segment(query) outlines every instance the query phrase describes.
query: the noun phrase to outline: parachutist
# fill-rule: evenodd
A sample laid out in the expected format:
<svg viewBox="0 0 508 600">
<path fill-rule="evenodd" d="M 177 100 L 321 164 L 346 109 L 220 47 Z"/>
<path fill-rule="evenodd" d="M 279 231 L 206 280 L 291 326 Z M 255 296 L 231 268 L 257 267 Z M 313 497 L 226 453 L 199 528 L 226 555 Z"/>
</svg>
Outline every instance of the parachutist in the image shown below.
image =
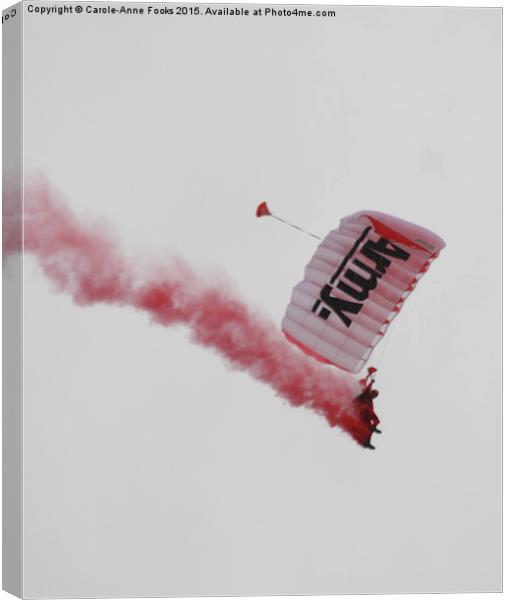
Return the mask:
<svg viewBox="0 0 508 600">
<path fill-rule="evenodd" d="M 373 389 L 375 368 L 369 367 L 367 377 L 359 382 L 362 389 L 361 393 L 355 398 L 360 404 L 358 408 L 360 416 L 370 432 L 369 438 L 364 441 L 362 445 L 367 448 L 371 449 L 375 449 L 371 442 L 371 437 L 373 433 L 382 433 L 376 426 L 381 422 L 374 411 L 373 401 L 379 394 L 378 390 Z"/>
<path fill-rule="evenodd" d="M 338 227 L 324 237 L 306 267 L 303 278 L 293 289 L 282 323 L 282 330 L 288 341 L 316 360 L 355 375 L 363 370 L 370 355 L 384 335 L 418 281 L 445 246 L 445 241 L 427 229 L 385 213 L 374 211 L 360 211 L 341 219 Z M 355 392 L 348 396 L 350 406 L 344 418 L 351 420 L 352 435 L 359 444 L 372 447 L 366 438 L 380 432 L 377 428 L 379 421 L 374 411 L 373 401 L 380 393 L 373 388 L 377 368 L 368 366 L 364 377 L 358 381 Z M 269 216 L 298 230 L 302 229 L 273 214 L 264 201 L 256 209 L 256 217 Z M 401 276 L 395 275 L 400 270 Z"/>
<path fill-rule="evenodd" d="M 379 394 L 378 390 L 371 389 L 369 386 L 362 391 L 362 393 L 357 396 L 356 399 L 357 400 L 361 402 L 372 402 L 372 400 L 376 398 Z"/>
</svg>

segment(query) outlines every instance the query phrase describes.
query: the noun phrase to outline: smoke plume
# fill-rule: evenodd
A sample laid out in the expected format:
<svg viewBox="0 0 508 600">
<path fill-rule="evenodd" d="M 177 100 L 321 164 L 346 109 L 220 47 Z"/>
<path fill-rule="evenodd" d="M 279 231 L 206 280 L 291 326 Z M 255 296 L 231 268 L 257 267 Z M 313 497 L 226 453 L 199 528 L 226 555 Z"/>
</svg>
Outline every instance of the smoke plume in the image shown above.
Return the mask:
<svg viewBox="0 0 508 600">
<path fill-rule="evenodd" d="M 184 326 L 189 330 L 190 340 L 218 354 L 231 366 L 270 386 L 274 392 L 294 406 L 304 406 L 325 417 L 331 427 L 341 427 L 363 446 L 370 442 L 374 414 L 370 408 L 354 399 L 362 389 L 353 377 L 313 360 L 288 343 L 279 330 L 270 320 L 251 308 L 228 287 L 196 272 L 182 259 L 174 259 L 170 265 L 157 265 L 141 270 L 138 262 L 128 259 L 103 222 L 81 223 L 43 177 L 35 177 L 25 183 L 23 224 L 24 228 L 24 252 L 35 255 L 42 270 L 60 292 L 69 294 L 78 305 L 85 306 L 102 303 L 134 308 L 145 313 L 155 322 L 165 327 Z M 4 257 L 21 250 L 21 213 L 16 192 L 4 186 Z"/>
</svg>

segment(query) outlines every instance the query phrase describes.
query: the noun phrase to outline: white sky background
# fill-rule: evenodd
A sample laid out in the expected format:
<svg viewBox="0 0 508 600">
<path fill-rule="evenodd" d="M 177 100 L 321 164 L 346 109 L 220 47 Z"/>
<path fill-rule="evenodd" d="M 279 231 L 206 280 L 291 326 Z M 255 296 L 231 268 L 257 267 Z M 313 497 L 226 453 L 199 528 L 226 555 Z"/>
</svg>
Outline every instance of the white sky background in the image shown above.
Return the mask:
<svg viewBox="0 0 508 600">
<path fill-rule="evenodd" d="M 269 220 L 258 221 L 253 215 L 258 202 L 266 199 L 274 211 L 321 235 L 337 225 L 340 217 L 365 208 L 385 211 L 429 227 L 449 243 L 396 320 L 378 379 L 381 395 L 377 404 L 383 431 L 375 452 L 367 452 L 311 412 L 286 406 L 268 387 L 229 370 L 220 358 L 187 342 L 185 332 L 150 326 L 145 315 L 109 307 L 80 308 L 56 294 L 30 258 L 25 265 L 25 545 L 26 594 L 55 596 L 467 591 L 497 590 L 500 586 L 501 483 L 500 478 L 500 227 L 501 169 L 500 70 L 501 16 L 498 10 L 340 7 L 335 19 L 77 16 L 27 18 L 25 30 L 25 167 L 43 170 L 83 218 L 106 217 L 128 252 L 161 258 L 176 253 L 201 268 L 226 271 L 241 295 L 279 321 L 289 296 L 315 246 L 313 241 Z"/>
</svg>

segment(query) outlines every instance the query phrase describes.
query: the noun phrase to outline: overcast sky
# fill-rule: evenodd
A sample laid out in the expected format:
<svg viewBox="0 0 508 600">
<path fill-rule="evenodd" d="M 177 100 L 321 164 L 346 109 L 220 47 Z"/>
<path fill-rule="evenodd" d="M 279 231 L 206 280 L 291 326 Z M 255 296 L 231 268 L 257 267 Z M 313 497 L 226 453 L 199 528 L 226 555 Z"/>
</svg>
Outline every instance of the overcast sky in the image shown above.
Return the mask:
<svg viewBox="0 0 508 600">
<path fill-rule="evenodd" d="M 188 343 L 186 332 L 150 325 L 145 314 L 106 306 L 82 308 L 55 292 L 30 257 L 25 261 L 25 595 L 30 596 L 293 594 L 372 592 L 497 591 L 501 584 L 501 510 L 500 447 L 501 10 L 493 9 L 336 7 L 336 18 L 108 16 L 27 16 L 25 22 L 25 168 L 43 171 L 82 218 L 105 217 L 128 252 L 159 260 L 178 254 L 200 268 L 225 272 L 243 297 L 279 323 L 291 293 L 315 247 L 314 241 L 270 220 L 255 220 L 255 206 L 263 199 L 279 214 L 320 235 L 337 226 L 341 217 L 365 208 L 384 211 L 432 229 L 449 244 L 396 319 L 380 364 L 378 410 L 383 431 L 374 453 L 363 449 L 312 412 L 287 406 L 270 388 L 229 369 L 217 355 Z"/>
</svg>

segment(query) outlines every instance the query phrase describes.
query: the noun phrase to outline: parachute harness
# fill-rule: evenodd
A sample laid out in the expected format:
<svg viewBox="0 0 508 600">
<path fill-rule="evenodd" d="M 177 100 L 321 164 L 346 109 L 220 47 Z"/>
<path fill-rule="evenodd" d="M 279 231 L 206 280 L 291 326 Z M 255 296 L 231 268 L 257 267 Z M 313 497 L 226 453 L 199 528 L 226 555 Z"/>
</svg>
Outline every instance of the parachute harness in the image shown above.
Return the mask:
<svg viewBox="0 0 508 600">
<path fill-rule="evenodd" d="M 374 375 L 377 371 L 378 370 L 374 367 L 369 367 L 367 376 L 364 378 L 359 380 L 359 382 L 362 387 L 364 391 L 369 390 L 371 390 L 373 383 L 374 385 L 375 379 Z"/>
</svg>

